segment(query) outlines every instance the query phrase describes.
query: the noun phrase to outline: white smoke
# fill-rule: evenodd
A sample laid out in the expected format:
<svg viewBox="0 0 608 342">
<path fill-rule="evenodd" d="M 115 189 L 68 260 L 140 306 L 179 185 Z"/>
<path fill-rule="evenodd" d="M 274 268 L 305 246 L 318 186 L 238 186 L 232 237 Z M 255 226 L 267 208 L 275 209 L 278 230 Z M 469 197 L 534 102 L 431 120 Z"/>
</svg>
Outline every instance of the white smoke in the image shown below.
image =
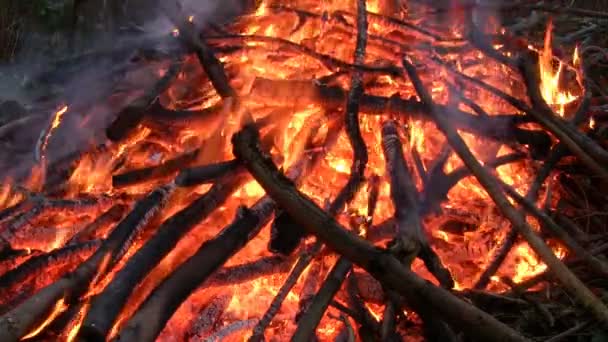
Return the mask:
<svg viewBox="0 0 608 342">
<path fill-rule="evenodd" d="M 50 56 L 48 50 L 37 46 L 46 37 L 38 32 L 32 32 L 30 36 L 38 38 L 25 42 L 22 48 L 28 55 L 17 55 L 16 62 L 6 65 L 0 65 L 0 101 L 15 100 L 27 108 L 29 115 L 37 115 L 37 119 L 29 124 L 18 127 L 18 134 L 0 137 L 0 143 L 4 147 L 0 153 L 0 165 L 4 170 L 13 169 L 15 174 L 30 169 L 37 138 L 56 109 L 63 105 L 68 105 L 70 109 L 61 125 L 54 134 L 49 145 L 49 160 L 53 160 L 105 139 L 104 130 L 127 101 L 112 102 L 110 97 L 122 87 L 124 91 L 144 90 L 152 86 L 155 81 L 153 77 L 142 77 L 133 84 L 123 82 L 126 75 L 156 75 L 156 67 L 150 67 L 151 63 L 134 60 L 140 50 L 156 51 L 166 55 L 163 59 L 167 60 L 174 56 L 181 47 L 171 35 L 173 26 L 163 13 L 157 1 L 128 0 L 123 2 L 125 16 L 112 32 L 86 32 L 77 38 L 86 48 L 75 53 L 71 50 L 56 51 Z M 231 20 L 245 9 L 247 0 L 220 0 L 207 1 L 183 0 L 181 4 L 184 15 L 193 15 L 195 26 L 202 28 L 210 22 L 221 24 Z M 100 2 L 89 0 L 85 2 Z"/>
</svg>

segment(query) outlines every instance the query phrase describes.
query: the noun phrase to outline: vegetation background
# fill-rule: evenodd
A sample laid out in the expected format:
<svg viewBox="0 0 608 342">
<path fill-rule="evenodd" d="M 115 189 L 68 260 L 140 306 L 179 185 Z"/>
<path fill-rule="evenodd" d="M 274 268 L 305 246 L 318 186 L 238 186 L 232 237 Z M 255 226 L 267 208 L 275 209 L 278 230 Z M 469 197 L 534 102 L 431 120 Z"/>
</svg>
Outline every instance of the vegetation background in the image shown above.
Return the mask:
<svg viewBox="0 0 608 342">
<path fill-rule="evenodd" d="M 17 56 L 30 54 L 35 52 L 40 53 L 42 48 L 51 54 L 57 49 L 61 49 L 68 41 L 67 37 L 74 34 L 75 30 L 83 31 L 98 30 L 112 30 L 128 15 L 130 19 L 136 21 L 143 16 L 147 15 L 146 10 L 152 7 L 150 3 L 157 0 L 0 0 L 0 62 L 7 62 L 14 61 Z M 547 4 L 558 3 L 573 7 L 595 10 L 608 11 L 608 0 L 552 0 L 543 2 Z M 507 2 L 518 0 L 508 0 Z"/>
</svg>

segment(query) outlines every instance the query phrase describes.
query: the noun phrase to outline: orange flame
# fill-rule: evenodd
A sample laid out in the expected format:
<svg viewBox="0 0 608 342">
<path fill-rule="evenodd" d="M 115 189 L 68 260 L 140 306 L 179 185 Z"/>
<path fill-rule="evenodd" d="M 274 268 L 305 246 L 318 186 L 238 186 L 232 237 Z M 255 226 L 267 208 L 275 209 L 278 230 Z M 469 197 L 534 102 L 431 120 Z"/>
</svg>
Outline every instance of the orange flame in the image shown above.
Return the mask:
<svg viewBox="0 0 608 342">
<path fill-rule="evenodd" d="M 41 147 L 41 158 L 42 158 L 48 146 L 48 144 L 52 135 L 57 128 L 58 128 L 62 121 L 62 119 L 64 115 L 67 111 L 69 106 L 65 105 L 58 110 L 57 110 L 53 116 L 53 120 L 51 122 L 50 126 L 46 135 L 44 138 L 44 141 Z"/>
<path fill-rule="evenodd" d="M 544 42 L 544 47 L 539 56 L 539 63 L 541 82 L 541 93 L 546 102 L 557 110 L 560 116 L 565 116 L 565 106 L 578 98 L 571 93 L 562 89 L 560 83 L 561 75 L 564 65 L 560 60 L 556 71 L 554 70 L 553 63 L 552 40 L 552 34 L 553 26 L 552 21 L 549 21 L 547 27 Z M 578 64 L 578 50 L 575 49 L 573 60 Z"/>
</svg>

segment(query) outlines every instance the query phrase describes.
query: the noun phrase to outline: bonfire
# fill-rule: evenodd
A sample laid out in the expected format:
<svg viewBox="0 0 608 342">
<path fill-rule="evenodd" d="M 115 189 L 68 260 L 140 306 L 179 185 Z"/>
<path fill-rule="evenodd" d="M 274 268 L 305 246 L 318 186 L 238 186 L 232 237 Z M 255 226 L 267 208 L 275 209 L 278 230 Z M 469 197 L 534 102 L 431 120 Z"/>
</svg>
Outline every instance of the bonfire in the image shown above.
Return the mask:
<svg viewBox="0 0 608 342">
<path fill-rule="evenodd" d="M 517 8 L 478 1 L 458 5 L 418 1 L 267 1 L 261 1 L 230 23 L 220 25 L 190 13 L 176 1 L 162 1 L 162 13 L 174 26 L 124 66 L 121 79 L 104 99 L 74 104 L 53 97 L 53 111 L 32 118 L 43 125 L 33 144 L 28 173 L 6 175 L 0 198 L 0 341 L 108 341 L 402 341 L 523 341 L 557 335 L 562 338 L 608 324 L 608 308 L 601 299 L 608 271 L 604 231 L 583 226 L 575 218 L 588 191 L 575 188 L 583 174 L 601 187 L 608 181 L 608 153 L 598 137 L 595 116 L 600 115 L 589 65 L 593 50 L 580 46 L 555 53 L 553 37 L 554 24 L 548 23 L 540 43 L 517 36 L 501 23 L 500 15 Z M 100 138 L 66 155 L 54 153 L 54 136 L 67 130 L 85 130 L 98 112 L 110 109 L 114 112 Z M 30 122 L 27 117 L 0 128 L 5 135 Z M 602 12 L 578 11 L 574 15 L 602 17 Z M 557 12 L 558 7 L 533 6 L 538 11 Z"/>
</svg>

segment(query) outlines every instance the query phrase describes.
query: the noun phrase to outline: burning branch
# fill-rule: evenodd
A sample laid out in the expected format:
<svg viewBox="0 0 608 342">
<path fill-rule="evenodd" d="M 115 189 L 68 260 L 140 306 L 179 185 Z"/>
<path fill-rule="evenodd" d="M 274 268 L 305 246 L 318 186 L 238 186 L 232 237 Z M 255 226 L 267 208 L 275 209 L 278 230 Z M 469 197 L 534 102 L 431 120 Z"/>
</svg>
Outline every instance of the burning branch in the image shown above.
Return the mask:
<svg viewBox="0 0 608 342">
<path fill-rule="evenodd" d="M 43 254 L 33 256 L 17 267 L 5 273 L 0 276 L 0 297 L 4 303 L 12 301 L 9 298 L 19 295 L 18 287 L 22 286 L 27 283 L 32 279 L 38 276 L 51 266 L 56 267 L 62 265 L 77 264 L 87 259 L 100 245 L 100 240 L 91 241 L 68 246 Z"/>
<path fill-rule="evenodd" d="M 269 219 L 274 209 L 274 203 L 266 196 L 250 209 L 241 208 L 234 222 L 219 233 L 217 237 L 206 242 L 200 247 L 196 254 L 181 265 L 154 290 L 134 315 L 125 325 L 117 337 L 117 341 L 154 341 L 169 319 L 178 307 L 190 294 L 196 288 L 231 256 L 243 247 L 250 239 L 254 237 Z"/>
<path fill-rule="evenodd" d="M 197 150 L 185 153 L 175 158 L 166 161 L 159 165 L 130 171 L 112 176 L 112 184 L 114 188 L 122 188 L 128 186 L 168 177 L 195 162 L 199 155 L 201 149 L 195 149 Z"/>
<path fill-rule="evenodd" d="M 139 201 L 127 217 L 120 222 L 96 252 L 74 270 L 52 284 L 44 288 L 21 304 L 0 317 L 0 339 L 4 341 L 18 341 L 35 327 L 41 324 L 57 304 L 61 301 L 69 303 L 85 293 L 89 285 L 98 275 L 102 275 L 109 271 L 123 255 L 132 242 L 134 237 L 153 215 L 157 213 L 168 196 L 173 191 L 173 186 L 165 186 L 159 188 L 143 199 Z"/>
<path fill-rule="evenodd" d="M 355 70 L 351 79 L 351 88 L 348 94 L 346 105 L 346 129 L 354 154 L 349 177 L 347 182 L 335 199 L 330 208 L 330 213 L 334 215 L 342 210 L 343 206 L 352 200 L 364 179 L 364 175 L 368 160 L 367 148 L 361 134 L 359 122 L 359 102 L 364 92 L 361 72 Z M 333 298 L 340 288 L 345 278 L 352 268 L 351 261 L 341 256 L 329 273 L 325 281 L 304 313 L 300 318 L 295 332 L 292 337 L 292 341 L 307 341 L 311 339 L 323 315 Z M 354 58 L 355 64 L 362 64 L 365 60 L 365 55 L 367 43 L 367 33 L 368 29 L 366 0 L 357 0 L 357 37 Z"/>
<path fill-rule="evenodd" d="M 352 64 L 325 54 L 320 53 L 302 45 L 294 43 L 289 40 L 279 38 L 253 35 L 224 35 L 217 37 L 210 37 L 209 42 L 224 43 L 236 41 L 243 44 L 250 43 L 263 43 L 270 44 L 273 50 L 291 50 L 295 52 L 304 54 L 319 61 L 325 67 L 330 70 L 337 72 L 349 71 L 352 72 L 363 72 L 373 74 L 399 76 L 401 72 L 398 67 L 392 66 L 372 66 L 364 64 L 366 61 L 356 61 Z"/>
<path fill-rule="evenodd" d="M 34 153 L 34 157 L 36 162 L 41 162 L 45 157 L 45 153 L 51 136 L 61 123 L 63 116 L 68 110 L 68 106 L 64 106 L 56 111 L 53 116 L 52 116 L 48 126 L 42 131 L 39 137 Z"/>
<path fill-rule="evenodd" d="M 142 121 L 145 115 L 146 110 L 154 104 L 160 94 L 164 92 L 171 84 L 174 79 L 178 74 L 182 67 L 183 61 L 180 57 L 171 62 L 171 64 L 169 68 L 161 78 L 157 81 L 155 85 L 140 97 L 134 100 L 118 113 L 115 119 L 106 130 L 106 136 L 112 141 L 117 142 L 127 137 Z"/>
<path fill-rule="evenodd" d="M 425 234 L 419 214 L 417 191 L 411 174 L 404 160 L 402 146 L 395 122 L 389 121 L 383 125 L 382 133 L 383 139 L 383 149 L 388 171 L 391 181 L 391 197 L 395 207 L 395 218 L 397 225 L 396 244 L 395 249 L 397 253 L 405 255 L 404 265 L 409 266 L 416 256 L 420 257 L 424 262 L 427 268 L 445 288 L 450 289 L 455 285 L 450 273 L 442 264 L 438 257 L 432 249 Z"/>
<path fill-rule="evenodd" d="M 455 151 L 483 186 L 502 212 L 536 252 L 568 290 L 578 299 L 580 303 L 593 313 L 596 318 L 602 322 L 608 324 L 608 309 L 555 255 L 552 251 L 527 223 L 524 218 L 508 201 L 502 191 L 498 182 L 476 159 L 452 125 L 447 120 L 443 112 L 438 108 L 424 87 L 416 72 L 415 68 L 408 60 L 404 58 L 404 66 L 415 88 L 423 103 L 427 105 L 436 124 L 444 134 Z"/>
<path fill-rule="evenodd" d="M 223 98 L 236 98 L 237 94 L 230 84 L 225 72 L 223 65 L 216 57 L 208 45 L 202 40 L 192 24 L 183 13 L 182 15 L 179 1 L 164 1 L 161 5 L 164 11 L 163 12 L 177 28 L 180 41 L 194 51 L 199 61 L 217 92 Z"/>
<path fill-rule="evenodd" d="M 189 205 L 164 222 L 150 239 L 130 258 L 126 264 L 114 277 L 112 282 L 97 296 L 92 301 L 91 306 L 82 325 L 81 334 L 84 338 L 95 339 L 102 339 L 107 336 L 121 310 L 127 303 L 128 297 L 143 278 L 173 249 L 180 239 L 189 232 L 200 222 L 226 201 L 231 194 L 245 180 L 241 171 L 237 170 L 226 175 L 207 192 Z"/>
<path fill-rule="evenodd" d="M 233 137 L 235 155 L 244 162 L 248 170 L 272 198 L 279 202 L 297 223 L 326 243 L 329 247 L 368 271 L 375 277 L 397 291 L 416 307 L 422 305 L 430 307 L 447 322 L 472 336 L 488 340 L 525 341 L 523 337 L 513 330 L 482 311 L 460 300 L 447 291 L 423 280 L 414 273 L 408 270 L 393 256 L 379 249 L 350 233 L 304 195 L 297 190 L 293 185 L 260 150 L 258 136 L 255 128 L 247 126 Z"/>
<path fill-rule="evenodd" d="M 454 109 L 449 109 L 451 122 L 459 129 L 505 143 L 512 142 L 527 145 L 538 155 L 544 155 L 550 147 L 551 141 L 547 133 L 522 129 L 516 126 L 531 120 L 521 115 L 501 115 L 486 117 L 477 116 Z M 341 87 L 320 85 L 309 81 L 294 81 L 272 80 L 255 78 L 249 98 L 267 98 L 279 104 L 294 106 L 303 108 L 311 104 L 319 104 L 329 109 L 341 107 L 346 99 L 346 93 Z M 430 120 L 429 112 L 422 103 L 414 99 L 404 99 L 394 96 L 389 98 L 375 95 L 363 94 L 360 100 L 360 111 L 369 115 L 375 115 L 396 114 L 415 119 Z"/>
<path fill-rule="evenodd" d="M 118 204 L 113 206 L 85 227 L 72 237 L 70 239 L 66 244 L 69 245 L 76 243 L 80 243 L 91 240 L 102 238 L 106 235 L 109 226 L 122 218 L 128 209 L 128 206 L 122 204 Z"/>
<path fill-rule="evenodd" d="M 234 171 L 239 165 L 238 161 L 234 160 L 201 166 L 194 167 L 186 169 L 180 172 L 176 179 L 176 185 L 183 187 L 188 187 L 211 182 L 223 175 Z"/>
</svg>

